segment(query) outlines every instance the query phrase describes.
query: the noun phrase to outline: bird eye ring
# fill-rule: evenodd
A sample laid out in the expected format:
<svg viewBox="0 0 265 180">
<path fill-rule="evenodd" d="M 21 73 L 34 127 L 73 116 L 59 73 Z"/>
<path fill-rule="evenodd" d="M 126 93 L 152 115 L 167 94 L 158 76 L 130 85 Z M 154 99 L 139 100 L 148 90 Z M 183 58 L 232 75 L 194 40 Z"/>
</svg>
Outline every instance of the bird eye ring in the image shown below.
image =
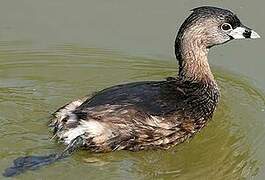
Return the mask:
<svg viewBox="0 0 265 180">
<path fill-rule="evenodd" d="M 224 31 L 228 31 L 232 29 L 232 27 L 229 23 L 225 23 L 221 25 L 221 29 Z"/>
</svg>

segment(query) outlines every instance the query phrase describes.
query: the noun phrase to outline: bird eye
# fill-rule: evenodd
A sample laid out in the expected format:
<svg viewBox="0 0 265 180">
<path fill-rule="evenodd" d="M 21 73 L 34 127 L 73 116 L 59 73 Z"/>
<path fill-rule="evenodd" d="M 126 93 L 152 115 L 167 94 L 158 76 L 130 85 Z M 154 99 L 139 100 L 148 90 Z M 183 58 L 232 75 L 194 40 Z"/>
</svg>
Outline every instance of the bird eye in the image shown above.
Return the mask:
<svg viewBox="0 0 265 180">
<path fill-rule="evenodd" d="M 223 31 L 227 31 L 233 28 L 232 27 L 229 23 L 225 23 L 223 24 L 222 24 L 221 28 Z"/>
</svg>

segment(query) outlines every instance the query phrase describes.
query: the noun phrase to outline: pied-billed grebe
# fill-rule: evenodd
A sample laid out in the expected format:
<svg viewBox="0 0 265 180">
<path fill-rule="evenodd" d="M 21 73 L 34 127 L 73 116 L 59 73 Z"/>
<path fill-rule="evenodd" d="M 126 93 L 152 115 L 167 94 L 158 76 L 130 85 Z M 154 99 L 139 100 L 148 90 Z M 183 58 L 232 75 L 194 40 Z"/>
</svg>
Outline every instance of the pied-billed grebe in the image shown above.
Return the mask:
<svg viewBox="0 0 265 180">
<path fill-rule="evenodd" d="M 179 63 L 179 73 L 177 78 L 168 78 L 162 81 L 149 81 L 132 83 L 115 86 L 105 89 L 92 96 L 74 101 L 66 105 L 55 112 L 51 125 L 54 130 L 54 136 L 66 144 L 69 145 L 78 138 L 84 148 L 90 151 L 97 152 L 106 152 L 124 149 L 134 151 L 158 148 L 166 149 L 182 142 L 196 133 L 201 130 L 212 116 L 218 102 L 219 96 L 219 90 L 210 69 L 207 58 L 208 51 L 213 46 L 227 42 L 233 39 L 250 38 L 260 38 L 257 33 L 243 25 L 235 14 L 228 10 L 215 7 L 210 7 L 206 6 L 193 9 L 191 14 L 184 22 L 180 28 L 175 41 L 175 51 L 176 57 Z"/>
<path fill-rule="evenodd" d="M 62 153 L 45 156 L 30 156 L 17 158 L 14 162 L 13 166 L 7 168 L 3 174 L 5 176 L 14 176 L 28 169 L 35 169 L 38 167 L 49 164 L 68 156 L 71 152 L 79 147 L 84 148 L 93 152 L 106 152 L 125 149 L 134 151 L 159 148 L 166 149 L 182 142 L 191 137 L 201 130 L 212 116 L 218 102 L 219 96 L 219 90 L 210 69 L 207 58 L 208 51 L 212 46 L 225 43 L 233 39 L 250 38 L 260 38 L 257 33 L 243 25 L 234 13 L 228 10 L 214 7 L 205 7 L 194 8 L 192 13 L 184 22 L 180 28 L 175 41 L 175 51 L 176 57 L 179 62 L 179 73 L 177 78 L 168 78 L 162 81 L 152 81 L 131 83 L 112 87 L 103 90 L 92 96 L 74 101 L 57 110 L 53 115 L 54 117 L 50 125 L 54 131 L 54 136 L 69 146 Z"/>
</svg>

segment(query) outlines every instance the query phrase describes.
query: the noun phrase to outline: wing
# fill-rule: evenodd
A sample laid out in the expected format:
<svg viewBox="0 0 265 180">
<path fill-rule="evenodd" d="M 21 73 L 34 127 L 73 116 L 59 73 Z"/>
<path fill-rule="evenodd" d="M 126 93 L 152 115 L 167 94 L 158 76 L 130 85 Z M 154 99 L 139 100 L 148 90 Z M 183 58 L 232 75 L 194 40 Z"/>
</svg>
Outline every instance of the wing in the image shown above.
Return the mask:
<svg viewBox="0 0 265 180">
<path fill-rule="evenodd" d="M 88 108 L 107 105 L 124 105 L 128 104 L 135 107 L 139 110 L 155 116 L 165 115 L 172 112 L 176 111 L 177 107 L 181 107 L 181 104 L 186 97 L 186 90 L 184 86 L 180 86 L 176 80 L 171 80 L 164 81 L 153 81 L 133 83 L 115 86 L 110 88 L 105 89 L 101 91 L 95 95 L 91 98 L 83 102 L 74 112 L 78 113 L 83 112 Z"/>
</svg>

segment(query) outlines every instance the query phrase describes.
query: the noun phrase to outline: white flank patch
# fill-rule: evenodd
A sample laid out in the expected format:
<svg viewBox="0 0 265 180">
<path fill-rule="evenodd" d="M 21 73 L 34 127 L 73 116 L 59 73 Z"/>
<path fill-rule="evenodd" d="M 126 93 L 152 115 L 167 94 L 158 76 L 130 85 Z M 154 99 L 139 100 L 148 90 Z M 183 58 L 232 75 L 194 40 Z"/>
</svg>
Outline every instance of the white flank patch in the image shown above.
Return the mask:
<svg viewBox="0 0 265 180">
<path fill-rule="evenodd" d="M 79 125 L 76 128 L 70 129 L 64 133 L 62 134 L 61 138 L 63 138 L 65 144 L 69 144 L 72 140 L 79 136 L 84 134 L 85 132 L 87 135 L 87 137 L 95 137 L 100 136 L 104 133 L 108 133 L 103 130 L 105 129 L 104 127 L 101 123 L 94 120 L 89 120 L 87 121 L 81 120 Z"/>
<path fill-rule="evenodd" d="M 81 105 L 84 101 L 85 100 L 81 101 L 83 100 L 77 100 L 75 101 L 74 101 L 69 104 L 62 109 L 56 113 L 57 118 L 62 119 L 66 117 L 68 115 L 74 110 Z"/>
</svg>

